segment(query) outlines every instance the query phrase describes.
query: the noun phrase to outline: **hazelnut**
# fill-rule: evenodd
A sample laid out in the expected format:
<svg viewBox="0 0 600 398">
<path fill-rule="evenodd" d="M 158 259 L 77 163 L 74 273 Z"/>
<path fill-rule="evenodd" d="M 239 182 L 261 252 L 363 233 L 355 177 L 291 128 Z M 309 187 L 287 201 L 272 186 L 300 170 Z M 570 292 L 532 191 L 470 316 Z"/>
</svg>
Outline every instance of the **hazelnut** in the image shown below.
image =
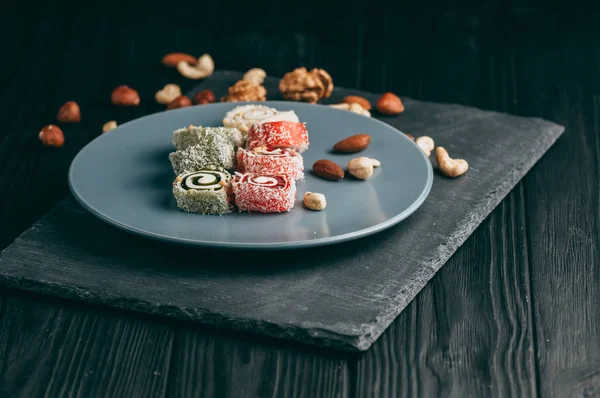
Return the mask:
<svg viewBox="0 0 600 398">
<path fill-rule="evenodd" d="M 192 106 L 192 102 L 187 96 L 183 95 L 181 95 L 168 104 L 167 109 L 168 110 L 186 107 Z"/>
<path fill-rule="evenodd" d="M 140 101 L 139 95 L 137 91 L 125 85 L 122 85 L 113 90 L 111 97 L 111 100 L 114 105 L 123 106 L 135 106 L 139 105 Z"/>
<path fill-rule="evenodd" d="M 63 146 L 64 142 L 64 136 L 62 130 L 58 126 L 49 124 L 43 127 L 39 134 L 40 140 L 44 146 L 49 147 L 54 147 L 58 148 Z"/>
<path fill-rule="evenodd" d="M 216 102 L 216 98 L 213 92 L 212 91 L 207 89 L 208 90 L 203 90 L 197 93 L 194 97 L 194 102 L 197 104 L 207 104 Z"/>
<path fill-rule="evenodd" d="M 57 116 L 57 121 L 65 123 L 80 122 L 81 118 L 80 109 L 79 105 L 74 101 L 68 101 L 60 107 Z"/>
<path fill-rule="evenodd" d="M 348 172 L 355 177 L 359 179 L 365 180 L 369 178 L 373 174 L 374 160 L 367 157 L 358 157 L 350 160 L 347 166 Z"/>
</svg>

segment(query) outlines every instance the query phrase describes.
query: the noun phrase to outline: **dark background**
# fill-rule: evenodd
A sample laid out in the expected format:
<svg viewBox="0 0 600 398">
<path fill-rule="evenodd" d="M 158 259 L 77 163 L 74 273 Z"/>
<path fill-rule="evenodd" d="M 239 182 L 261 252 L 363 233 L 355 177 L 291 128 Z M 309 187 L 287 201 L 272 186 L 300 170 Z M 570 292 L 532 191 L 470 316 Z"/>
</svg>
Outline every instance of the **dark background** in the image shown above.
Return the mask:
<svg viewBox="0 0 600 398">
<path fill-rule="evenodd" d="M 542 117 L 567 127 L 561 139 L 485 221 L 367 353 L 360 355 L 341 354 L 290 343 L 279 342 L 2 288 L 0 292 L 0 396 L 183 396 L 434 396 L 600 396 L 600 134 L 600 32 L 598 7 L 523 1 L 452 2 L 434 1 L 409 6 L 382 2 L 315 2 L 305 3 L 218 1 L 174 2 L 60 2 L 32 3 L 9 1 L 0 6 L 0 250 L 68 194 L 66 171 L 76 151 L 99 134 L 105 121 L 116 119 L 119 124 L 165 108 L 154 101 L 153 94 L 166 83 L 179 83 L 185 93 L 197 83 L 160 64 L 163 54 L 175 51 L 213 55 L 217 69 L 243 70 L 259 66 L 275 77 L 300 66 L 326 68 L 336 85 L 376 92 L 393 91 L 402 97 L 462 104 L 521 115 Z M 64 126 L 66 144 L 59 150 L 42 148 L 36 136 L 43 125 L 55 122 L 57 109 L 67 100 L 76 100 L 82 108 L 82 123 Z M 122 83 L 138 89 L 143 101 L 138 108 L 116 108 L 109 103 L 111 90 Z"/>
</svg>

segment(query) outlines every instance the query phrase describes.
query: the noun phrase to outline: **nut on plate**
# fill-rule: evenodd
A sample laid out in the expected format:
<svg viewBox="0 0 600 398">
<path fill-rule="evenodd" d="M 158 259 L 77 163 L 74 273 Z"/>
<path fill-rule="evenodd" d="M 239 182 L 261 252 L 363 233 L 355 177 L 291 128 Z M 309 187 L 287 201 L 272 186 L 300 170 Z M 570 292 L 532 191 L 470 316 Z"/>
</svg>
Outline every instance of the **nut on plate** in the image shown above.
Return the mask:
<svg viewBox="0 0 600 398">
<path fill-rule="evenodd" d="M 47 147 L 54 147 L 58 148 L 63 146 L 64 142 L 64 135 L 62 131 L 58 126 L 50 124 L 43 127 L 39 133 L 39 138 L 43 145 Z"/>
<path fill-rule="evenodd" d="M 373 173 L 373 168 L 380 166 L 380 161 L 366 157 L 358 157 L 350 160 L 347 166 L 348 172 L 355 177 L 359 179 L 365 180 L 369 178 Z"/>
<path fill-rule="evenodd" d="M 117 125 L 116 121 L 112 120 L 105 123 L 102 128 L 102 132 L 105 133 L 117 127 Z"/>
<path fill-rule="evenodd" d="M 167 66 L 172 67 L 176 67 L 179 62 L 186 62 L 190 64 L 197 64 L 198 60 L 197 58 L 191 55 L 185 53 L 177 52 L 173 52 L 175 53 L 170 53 L 166 55 L 162 58 L 162 63 Z"/>
<path fill-rule="evenodd" d="M 279 89 L 285 100 L 300 101 L 315 103 L 320 99 L 328 98 L 331 94 L 334 87 L 332 79 L 330 75 L 325 70 L 316 68 L 309 71 L 303 66 L 285 74 L 279 84 Z"/>
<path fill-rule="evenodd" d="M 221 102 L 239 102 L 262 101 L 266 101 L 266 88 L 261 85 L 257 85 L 249 81 L 243 80 L 238 80 L 233 86 L 229 87 L 228 91 L 228 95 L 221 98 Z"/>
<path fill-rule="evenodd" d="M 371 116 L 371 113 L 360 105 L 361 104 L 355 103 L 342 103 L 338 104 L 333 104 L 328 106 L 335 108 L 349 111 L 369 117 Z"/>
<path fill-rule="evenodd" d="M 214 71 L 215 67 L 214 62 L 212 58 L 209 54 L 204 54 L 199 58 L 197 63 L 192 63 L 184 61 L 177 62 L 177 69 L 180 74 L 185 77 L 191 79 L 195 80 L 205 78 L 212 75 Z"/>
<path fill-rule="evenodd" d="M 425 154 L 428 158 L 431 154 L 431 153 L 435 147 L 434 141 L 431 137 L 427 136 L 421 136 L 416 139 L 415 142 L 419 147 Z"/>
<path fill-rule="evenodd" d="M 365 149 L 369 146 L 371 139 L 370 135 L 366 134 L 357 134 L 346 138 L 336 143 L 333 148 L 334 151 L 342 153 L 354 153 L 359 152 Z"/>
<path fill-rule="evenodd" d="M 446 176 L 451 177 L 456 177 L 466 173 L 468 171 L 469 167 L 468 163 L 463 159 L 452 159 L 449 155 L 445 148 L 441 147 L 436 147 L 436 159 L 439 168 Z"/>
<path fill-rule="evenodd" d="M 347 96 L 342 99 L 342 103 L 354 104 L 352 103 L 354 103 L 359 105 L 366 110 L 369 111 L 373 108 L 371 104 L 368 100 L 363 97 L 359 96 L 349 95 L 351 96 Z"/>
<path fill-rule="evenodd" d="M 68 101 L 60 107 L 56 117 L 59 122 L 67 123 L 80 122 L 81 118 L 80 108 L 78 104 L 74 101 Z"/>
<path fill-rule="evenodd" d="M 182 95 L 176 98 L 167 105 L 167 110 L 168 110 L 192 106 L 192 102 L 189 97 L 185 96 L 186 95 Z"/>
<path fill-rule="evenodd" d="M 243 75 L 243 76 L 242 80 L 249 81 L 257 85 L 262 85 L 267 75 L 265 71 L 263 69 L 259 68 L 253 68 L 249 70 Z"/>
<path fill-rule="evenodd" d="M 206 104 L 213 103 L 217 100 L 214 94 L 211 90 L 207 89 L 199 92 L 195 94 L 194 98 L 194 102 L 197 104 Z"/>
<path fill-rule="evenodd" d="M 180 86 L 176 84 L 166 84 L 163 88 L 155 93 L 155 98 L 158 103 L 163 104 L 168 104 L 176 98 L 182 94 Z"/>
<path fill-rule="evenodd" d="M 123 106 L 135 106 L 139 105 L 140 101 L 139 95 L 137 91 L 125 85 L 121 85 L 113 90 L 111 96 L 111 100 L 114 105 Z"/>
<path fill-rule="evenodd" d="M 404 106 L 400 98 L 393 93 L 387 92 L 382 95 L 379 99 L 376 105 L 377 110 L 381 113 L 385 115 L 396 115 L 404 111 Z"/>
<path fill-rule="evenodd" d="M 325 209 L 327 204 L 325 196 L 323 194 L 310 192 L 306 192 L 304 195 L 303 200 L 306 207 L 312 210 L 319 211 Z"/>
<path fill-rule="evenodd" d="M 316 161 L 313 165 L 312 169 L 314 174 L 320 177 L 325 179 L 334 181 L 339 180 L 344 178 L 344 171 L 339 165 L 332 161 L 327 159 L 322 159 Z"/>
</svg>

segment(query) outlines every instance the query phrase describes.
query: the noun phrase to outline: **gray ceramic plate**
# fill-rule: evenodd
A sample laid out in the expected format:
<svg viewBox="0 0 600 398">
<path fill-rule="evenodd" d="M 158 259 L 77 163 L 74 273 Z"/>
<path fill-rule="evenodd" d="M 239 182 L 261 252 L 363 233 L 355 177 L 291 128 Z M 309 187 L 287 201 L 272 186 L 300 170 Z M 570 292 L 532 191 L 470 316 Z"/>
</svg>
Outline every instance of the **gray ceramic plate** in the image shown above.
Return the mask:
<svg viewBox="0 0 600 398">
<path fill-rule="evenodd" d="M 69 182 L 72 193 L 85 208 L 100 219 L 128 231 L 160 240 L 198 245 L 245 248 L 293 248 L 328 244 L 359 238 L 388 228 L 406 218 L 422 204 L 431 189 L 433 174 L 430 162 L 413 142 L 394 128 L 375 119 L 325 106 L 291 102 L 268 101 L 266 105 L 282 110 L 294 110 L 309 130 L 310 149 L 303 153 L 306 175 L 305 182 L 299 182 L 296 206 L 289 212 L 281 214 L 262 214 L 234 213 L 223 216 L 210 216 L 186 213 L 176 208 L 171 184 L 175 177 L 167 155 L 174 150 L 171 141 L 173 130 L 188 125 L 219 126 L 225 113 L 238 104 L 222 103 L 184 108 L 150 115 L 127 123 L 108 133 L 99 136 L 80 151 L 73 161 L 69 173 Z M 355 156 L 366 156 L 378 159 L 382 164 L 367 181 L 357 180 L 350 176 L 336 182 L 319 179 L 309 171 L 316 160 L 326 158 L 335 161 L 343 167 Z M 338 140 L 357 133 L 369 133 L 372 138 L 370 146 L 360 154 L 344 155 L 329 153 L 332 147 Z M 327 209 L 315 213 L 303 207 L 302 198 L 306 190 L 322 193 L 327 197 Z"/>
</svg>

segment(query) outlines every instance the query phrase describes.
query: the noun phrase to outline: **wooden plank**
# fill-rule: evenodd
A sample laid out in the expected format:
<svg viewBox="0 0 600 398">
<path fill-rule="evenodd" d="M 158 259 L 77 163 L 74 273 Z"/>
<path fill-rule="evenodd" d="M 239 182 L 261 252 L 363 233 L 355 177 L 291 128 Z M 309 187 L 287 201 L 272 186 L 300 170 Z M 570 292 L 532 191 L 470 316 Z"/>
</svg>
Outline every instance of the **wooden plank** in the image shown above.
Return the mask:
<svg viewBox="0 0 600 398">
<path fill-rule="evenodd" d="M 351 380 L 355 382 L 353 389 L 358 396 L 451 396 L 463 397 L 470 396 L 537 396 L 530 301 L 528 258 L 523 224 L 525 219 L 523 189 L 519 187 L 513 191 L 483 223 L 477 231 L 456 253 L 366 354 L 358 360 L 352 370 Z"/>
<path fill-rule="evenodd" d="M 552 23 L 560 21 L 564 28 L 543 39 L 536 33 L 524 39 L 519 58 L 521 68 L 520 107 L 524 113 L 534 113 L 551 117 L 566 126 L 565 135 L 526 178 L 526 202 L 527 206 L 536 349 L 539 361 L 540 391 L 544 396 L 560 397 L 569 396 L 597 396 L 600 392 L 600 312 L 597 307 L 600 300 L 600 188 L 600 102 L 598 91 L 600 80 L 599 66 L 600 42 L 592 15 L 579 15 L 577 20 L 557 18 L 547 21 L 540 31 L 548 32 Z M 552 42 L 552 46 L 539 46 L 539 39 Z M 561 65 L 561 68 L 548 68 L 543 65 Z M 552 49 L 557 45 L 564 50 L 559 52 Z M 586 52 L 582 51 L 581 43 L 586 43 Z"/>
<path fill-rule="evenodd" d="M 89 307 L 80 307 L 60 301 L 46 300 L 39 296 L 26 296 L 21 293 L 5 291 L 6 299 L 0 319 L 0 396 L 110 396 L 161 397 L 165 396 L 171 353 L 173 334 L 172 328 L 163 324 L 141 320 L 128 314 L 108 314 Z"/>
<path fill-rule="evenodd" d="M 294 345 L 271 344 L 255 339 L 245 339 L 221 333 L 201 333 L 189 328 L 177 329 L 169 381 L 168 396 L 203 397 L 292 397 L 348 397 L 349 377 L 345 357 Z"/>
</svg>

